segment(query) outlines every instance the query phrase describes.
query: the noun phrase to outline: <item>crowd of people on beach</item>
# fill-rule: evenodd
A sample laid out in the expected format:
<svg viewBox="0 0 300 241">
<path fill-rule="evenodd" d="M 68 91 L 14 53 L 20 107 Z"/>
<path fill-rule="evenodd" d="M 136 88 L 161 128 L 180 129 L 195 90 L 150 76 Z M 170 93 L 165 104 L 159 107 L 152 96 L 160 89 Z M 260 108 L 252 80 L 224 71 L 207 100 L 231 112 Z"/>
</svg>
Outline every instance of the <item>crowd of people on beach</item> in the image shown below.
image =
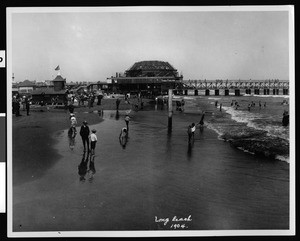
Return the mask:
<svg viewBox="0 0 300 241">
<path fill-rule="evenodd" d="M 95 155 L 95 150 L 97 139 L 96 131 L 94 128 L 91 132 L 90 130 L 87 121 L 85 120 L 82 124 L 80 128 L 80 132 L 79 132 L 82 140 L 84 152 L 90 152 L 91 155 Z M 77 120 L 73 108 L 69 109 L 70 115 L 69 120 L 70 118 L 70 127 L 68 131 L 69 143 L 70 149 L 74 149 L 75 142 L 75 138 L 77 134 L 76 126 L 77 124 Z M 125 112 L 127 113 L 126 114 L 124 119 L 125 123 L 126 126 L 121 129 L 121 132 L 119 136 L 120 143 L 123 148 L 125 148 L 128 140 L 129 127 L 130 115 L 129 117 L 130 110 Z M 119 112 L 119 105 L 121 101 L 118 97 L 116 100 L 116 106 L 117 116 Z M 100 110 L 99 115 L 102 116 L 103 114 L 103 110 Z M 127 96 L 127 102 L 129 102 L 129 98 Z"/>
<path fill-rule="evenodd" d="M 16 117 L 21 116 L 23 116 L 20 113 L 21 105 L 23 108 L 24 111 L 26 108 L 26 113 L 28 117 L 29 115 L 31 102 L 31 98 L 27 96 L 21 96 L 18 94 L 16 95 L 14 95 L 12 101 L 12 114 L 15 114 Z"/>
<path fill-rule="evenodd" d="M 288 126 L 289 124 L 289 114 L 287 110 L 284 110 L 283 115 L 282 122 L 282 126 Z M 240 106 L 238 102 L 236 100 L 232 100 L 230 105 L 236 110 L 238 110 Z M 256 107 L 256 103 L 254 101 L 250 101 L 252 102 L 248 103 L 247 108 L 249 112 Z M 267 107 L 267 103 L 265 101 L 262 105 L 261 101 L 258 101 L 258 106 L 260 110 L 262 107 L 262 106 L 265 108 Z M 284 101 L 280 104 L 283 105 L 288 105 L 288 101 L 286 100 L 282 100 Z M 222 103 L 219 104 L 220 111 L 222 111 Z M 218 101 L 215 101 L 215 107 L 218 107 Z"/>
</svg>

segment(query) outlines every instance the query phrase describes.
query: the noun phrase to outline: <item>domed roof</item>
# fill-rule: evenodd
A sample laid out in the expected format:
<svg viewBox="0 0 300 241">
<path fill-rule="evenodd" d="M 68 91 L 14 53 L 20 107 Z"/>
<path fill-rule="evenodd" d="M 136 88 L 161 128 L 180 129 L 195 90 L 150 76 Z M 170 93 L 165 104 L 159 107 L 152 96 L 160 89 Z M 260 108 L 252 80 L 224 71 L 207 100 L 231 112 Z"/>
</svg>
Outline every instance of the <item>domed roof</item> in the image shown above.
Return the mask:
<svg viewBox="0 0 300 241">
<path fill-rule="evenodd" d="M 128 70 L 140 70 L 138 69 L 145 70 L 175 70 L 168 62 L 160 61 L 154 60 L 156 61 L 143 61 L 137 62 Z"/>
<path fill-rule="evenodd" d="M 157 76 L 177 76 L 177 70 L 172 67 L 168 62 L 153 60 L 155 61 L 143 61 L 137 62 L 129 69 L 125 72 L 126 76 L 135 77 L 141 77 L 146 76 L 150 77 Z"/>
</svg>

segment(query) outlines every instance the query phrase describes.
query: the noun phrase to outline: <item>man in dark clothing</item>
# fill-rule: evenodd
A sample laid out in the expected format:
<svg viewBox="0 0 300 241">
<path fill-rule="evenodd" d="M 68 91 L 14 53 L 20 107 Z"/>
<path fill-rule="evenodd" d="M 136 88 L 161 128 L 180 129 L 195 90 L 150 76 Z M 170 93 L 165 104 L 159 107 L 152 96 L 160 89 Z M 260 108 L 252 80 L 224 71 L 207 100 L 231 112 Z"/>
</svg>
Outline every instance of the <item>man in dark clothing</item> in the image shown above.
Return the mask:
<svg viewBox="0 0 300 241">
<path fill-rule="evenodd" d="M 18 98 L 15 103 L 15 115 L 17 116 L 21 116 L 20 111 L 20 103 Z"/>
<path fill-rule="evenodd" d="M 80 134 L 81 135 L 84 148 L 84 153 L 86 150 L 86 145 L 87 143 L 87 148 L 89 152 L 89 137 L 90 131 L 88 126 L 87 125 L 87 121 L 84 121 L 82 127 L 81 125 Z"/>
<path fill-rule="evenodd" d="M 29 114 L 30 106 L 30 102 L 28 98 L 26 98 L 25 101 L 26 109 L 27 113 L 27 117 Z"/>
<path fill-rule="evenodd" d="M 101 105 L 101 101 L 103 97 L 103 95 L 98 95 L 97 101 L 98 99 L 97 105 Z"/>
<path fill-rule="evenodd" d="M 283 114 L 282 123 L 283 126 L 288 126 L 289 124 L 289 116 L 288 111 L 285 110 Z"/>
<path fill-rule="evenodd" d="M 120 109 L 119 108 L 120 100 L 121 99 L 117 98 L 116 103 L 116 110 Z"/>
<path fill-rule="evenodd" d="M 74 106 L 71 102 L 69 105 L 69 112 L 72 113 L 74 112 Z"/>
</svg>

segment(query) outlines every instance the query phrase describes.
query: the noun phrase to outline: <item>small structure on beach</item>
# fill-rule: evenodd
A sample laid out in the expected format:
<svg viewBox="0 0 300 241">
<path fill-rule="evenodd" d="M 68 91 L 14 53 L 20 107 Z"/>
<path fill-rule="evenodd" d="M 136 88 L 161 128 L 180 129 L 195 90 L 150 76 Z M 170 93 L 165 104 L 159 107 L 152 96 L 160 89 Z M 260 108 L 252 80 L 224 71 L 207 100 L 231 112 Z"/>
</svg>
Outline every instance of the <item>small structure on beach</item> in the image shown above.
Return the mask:
<svg viewBox="0 0 300 241">
<path fill-rule="evenodd" d="M 66 79 L 64 78 L 59 74 L 58 74 L 55 79 L 52 80 L 53 85 L 48 87 L 39 88 L 35 90 L 32 91 L 32 101 L 35 103 L 40 103 L 49 104 L 53 103 L 53 99 L 58 104 L 64 104 L 66 101 L 66 88 L 65 90 L 66 84 Z"/>
</svg>

